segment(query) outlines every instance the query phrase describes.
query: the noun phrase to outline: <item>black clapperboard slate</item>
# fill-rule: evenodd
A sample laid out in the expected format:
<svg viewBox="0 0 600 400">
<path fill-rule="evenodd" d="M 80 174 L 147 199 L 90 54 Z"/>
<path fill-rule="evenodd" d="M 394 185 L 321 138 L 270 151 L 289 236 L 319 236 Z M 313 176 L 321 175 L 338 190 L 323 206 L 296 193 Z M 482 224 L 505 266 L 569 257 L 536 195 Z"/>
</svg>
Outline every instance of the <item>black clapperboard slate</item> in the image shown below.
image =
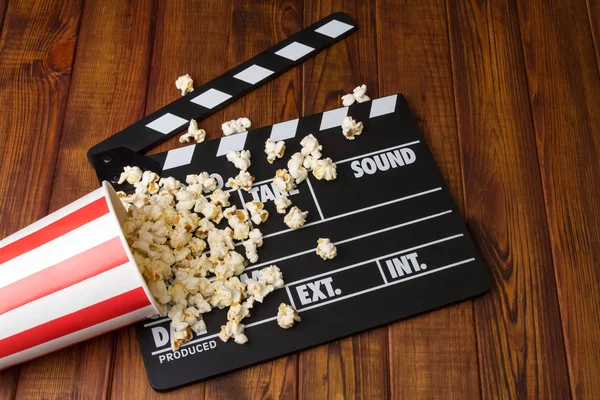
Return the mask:
<svg viewBox="0 0 600 400">
<path fill-rule="evenodd" d="M 204 316 L 208 331 L 194 338 L 177 352 L 170 351 L 169 319 L 148 320 L 137 325 L 137 333 L 150 383 L 155 390 L 167 390 L 328 342 L 481 294 L 490 288 L 490 279 L 403 95 L 398 94 L 182 148 L 151 156 L 163 169 L 162 176 L 172 176 L 184 182 L 186 174 L 207 171 L 217 178 L 220 185 L 239 171 L 224 157 L 228 150 L 251 150 L 252 164 L 249 171 L 256 179 L 252 192 L 231 191 L 231 202 L 239 208 L 254 198 L 263 201 L 270 214 L 268 221 L 259 226 L 265 237 L 257 264 L 250 264 L 241 278 L 255 277 L 259 269 L 275 263 L 282 271 L 287 286 L 270 294 L 262 304 L 257 303 L 244 323 L 249 342 L 244 345 L 221 341 L 218 337 L 220 326 L 226 323 L 226 310 L 216 310 Z M 297 231 L 286 228 L 272 201 L 279 192 L 270 184 L 277 168 L 285 168 L 290 156 L 301 149 L 300 140 L 311 132 L 323 146 L 323 157 L 331 157 L 337 164 L 337 180 L 320 182 L 311 175 L 288 195 L 295 206 L 309 212 L 306 225 Z M 280 329 L 275 318 L 280 303 L 293 304 L 303 320 L 288 330 Z M 286 155 L 272 165 L 267 162 L 263 147 L 267 138 L 286 141 Z M 364 131 L 354 141 L 346 140 L 339 125 L 347 114 L 364 123 Z M 315 254 L 317 238 L 329 238 L 337 245 L 338 255 L 332 260 L 325 261 Z M 243 247 L 236 249 L 244 255 Z"/>
</svg>

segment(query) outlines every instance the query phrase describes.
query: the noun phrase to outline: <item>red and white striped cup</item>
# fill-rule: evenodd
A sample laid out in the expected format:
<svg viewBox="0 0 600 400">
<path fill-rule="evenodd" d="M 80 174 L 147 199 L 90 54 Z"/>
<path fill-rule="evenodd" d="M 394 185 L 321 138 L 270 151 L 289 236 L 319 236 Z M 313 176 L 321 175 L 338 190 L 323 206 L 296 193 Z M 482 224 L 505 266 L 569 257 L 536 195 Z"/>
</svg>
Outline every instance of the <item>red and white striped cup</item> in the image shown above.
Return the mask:
<svg viewBox="0 0 600 400">
<path fill-rule="evenodd" d="M 155 301 L 136 265 L 121 228 L 126 212 L 111 185 L 104 181 L 102 187 L 20 231 L 0 241 L 0 370 L 136 322 L 157 314 L 164 314 L 166 310 Z"/>
</svg>

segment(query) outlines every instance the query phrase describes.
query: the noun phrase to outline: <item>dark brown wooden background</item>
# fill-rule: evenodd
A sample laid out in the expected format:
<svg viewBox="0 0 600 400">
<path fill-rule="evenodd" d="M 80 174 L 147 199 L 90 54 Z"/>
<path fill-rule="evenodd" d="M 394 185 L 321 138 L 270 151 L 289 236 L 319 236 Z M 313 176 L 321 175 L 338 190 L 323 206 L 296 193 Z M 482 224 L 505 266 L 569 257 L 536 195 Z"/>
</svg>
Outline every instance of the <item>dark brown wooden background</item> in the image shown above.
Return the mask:
<svg viewBox="0 0 600 400">
<path fill-rule="evenodd" d="M 173 81 L 187 72 L 200 84 L 334 11 L 346 11 L 360 24 L 356 34 L 201 123 L 211 137 L 219 136 L 221 121 L 247 115 L 257 127 L 337 107 L 340 95 L 365 82 L 372 97 L 404 92 L 493 277 L 494 289 L 486 296 L 166 394 L 154 393 L 148 385 L 133 328 L 120 330 L 0 373 L 0 398 L 80 398 L 84 399 L 217 398 L 457 398 L 600 398 L 600 381 L 600 0 L 520 0 L 322 1 L 314 0 L 256 1 L 165 1 L 159 0 L 99 1 L 0 0 L 0 239 L 94 189 L 98 184 L 85 156 L 88 148 L 179 96 Z M 173 139 L 159 148 L 163 150 L 179 145 Z"/>
</svg>

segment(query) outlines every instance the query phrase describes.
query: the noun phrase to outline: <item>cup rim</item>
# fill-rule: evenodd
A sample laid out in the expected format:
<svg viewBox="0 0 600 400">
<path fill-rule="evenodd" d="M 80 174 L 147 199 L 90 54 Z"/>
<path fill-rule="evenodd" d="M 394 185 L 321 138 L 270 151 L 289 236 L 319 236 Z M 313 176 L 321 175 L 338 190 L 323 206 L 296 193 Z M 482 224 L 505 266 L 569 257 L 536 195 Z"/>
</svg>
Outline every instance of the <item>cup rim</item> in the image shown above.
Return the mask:
<svg viewBox="0 0 600 400">
<path fill-rule="evenodd" d="M 126 214 L 126 211 L 124 207 L 111 184 L 107 181 L 103 181 L 102 186 L 105 198 L 107 202 L 110 214 L 119 228 L 118 231 L 119 236 L 130 263 L 134 266 L 134 272 L 147 297 L 150 301 L 157 314 L 161 316 L 165 316 L 167 312 L 167 307 L 157 302 L 148 287 L 144 278 L 139 270 L 139 268 L 134 258 L 128 243 L 123 232 L 121 223 L 118 217 L 119 213 L 116 208 L 120 207 L 121 213 Z"/>
</svg>

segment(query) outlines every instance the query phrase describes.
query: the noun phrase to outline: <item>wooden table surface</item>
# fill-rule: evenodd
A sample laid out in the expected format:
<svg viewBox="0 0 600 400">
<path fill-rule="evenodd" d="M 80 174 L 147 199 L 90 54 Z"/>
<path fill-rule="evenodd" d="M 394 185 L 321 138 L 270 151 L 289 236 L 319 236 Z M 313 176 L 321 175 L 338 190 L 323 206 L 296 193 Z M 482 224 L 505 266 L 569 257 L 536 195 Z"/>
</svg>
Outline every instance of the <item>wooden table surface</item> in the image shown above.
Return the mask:
<svg viewBox="0 0 600 400">
<path fill-rule="evenodd" d="M 100 1 L 0 0 L 0 239 L 98 187 L 85 155 L 88 148 L 179 96 L 173 81 L 188 72 L 198 84 L 208 80 L 334 11 L 346 11 L 360 25 L 357 33 L 200 123 L 213 138 L 219 136 L 221 121 L 247 115 L 257 127 L 337 107 L 341 95 L 364 82 L 371 98 L 404 92 L 491 274 L 494 289 L 479 298 L 165 394 L 157 394 L 149 387 L 133 328 L 123 329 L 0 373 L 0 398 L 150 399 L 155 398 L 403 398 L 600 398 L 600 55 L 600 0 L 498 0 L 344 1 L 292 0 L 278 1 Z M 159 147 L 160 151 L 180 145 L 173 139 Z"/>
</svg>

